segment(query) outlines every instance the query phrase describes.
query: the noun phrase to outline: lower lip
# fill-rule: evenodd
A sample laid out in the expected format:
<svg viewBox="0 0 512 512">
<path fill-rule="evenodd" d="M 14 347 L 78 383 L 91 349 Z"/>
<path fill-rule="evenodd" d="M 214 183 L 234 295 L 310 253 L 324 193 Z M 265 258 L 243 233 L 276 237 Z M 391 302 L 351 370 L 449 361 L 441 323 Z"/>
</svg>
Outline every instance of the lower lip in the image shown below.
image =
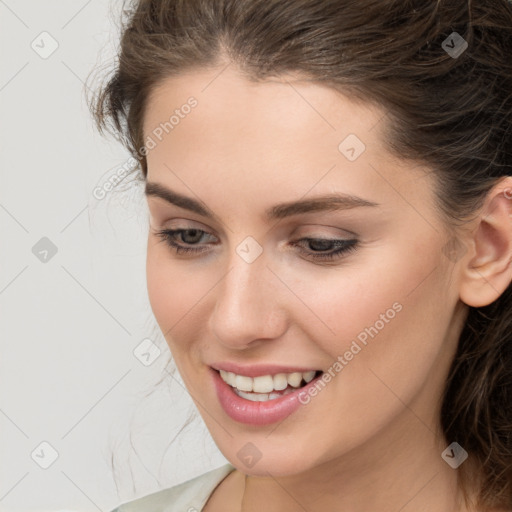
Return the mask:
<svg viewBox="0 0 512 512">
<path fill-rule="evenodd" d="M 322 374 L 317 377 L 304 386 L 282 397 L 262 402 L 259 401 L 255 402 L 239 397 L 234 391 L 220 376 L 218 371 L 211 369 L 215 388 L 220 403 L 226 414 L 236 421 L 247 424 L 256 425 L 268 425 L 285 419 L 302 405 L 298 398 L 300 393 L 306 392 L 321 378 Z"/>
</svg>

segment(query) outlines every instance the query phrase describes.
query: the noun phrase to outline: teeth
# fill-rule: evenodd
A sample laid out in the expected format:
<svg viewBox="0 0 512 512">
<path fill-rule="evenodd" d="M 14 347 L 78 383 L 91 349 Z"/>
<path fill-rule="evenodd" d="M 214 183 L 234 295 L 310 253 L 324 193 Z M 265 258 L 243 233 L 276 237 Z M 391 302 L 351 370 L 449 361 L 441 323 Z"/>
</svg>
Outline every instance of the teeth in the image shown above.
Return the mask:
<svg viewBox="0 0 512 512">
<path fill-rule="evenodd" d="M 305 372 L 303 375 L 303 377 L 306 383 L 309 383 L 314 377 L 316 372 L 314 371 L 308 371 L 310 372 Z"/>
<path fill-rule="evenodd" d="M 287 377 L 288 383 L 293 387 L 297 388 L 299 387 L 302 380 L 302 373 L 298 372 L 290 373 Z"/>
<path fill-rule="evenodd" d="M 239 396 L 248 400 L 253 401 L 266 401 L 275 399 L 283 396 L 292 392 L 292 389 L 288 389 L 281 393 L 249 393 L 241 391 L 234 387 L 234 392 Z"/>
<path fill-rule="evenodd" d="M 236 375 L 235 380 L 235 387 L 240 390 L 243 391 L 249 392 L 253 391 L 253 379 L 249 377 L 246 376 Z"/>
<path fill-rule="evenodd" d="M 263 376 L 259 376 L 252 379 L 253 383 L 253 391 L 259 393 L 268 393 L 274 390 L 273 379 L 272 375 L 267 375 Z"/>
<path fill-rule="evenodd" d="M 272 393 L 272 391 L 283 391 L 290 386 L 293 388 L 299 388 L 303 379 L 307 384 L 313 379 L 316 373 L 314 370 L 305 372 L 281 373 L 274 375 L 266 375 L 253 378 L 220 370 L 221 378 L 228 384 L 237 390 L 245 394 L 239 394 L 245 398 L 248 393 L 252 400 L 258 400 L 251 392 L 260 393 L 264 400 L 268 400 L 268 393 L 270 393 L 270 399 L 280 396 L 288 393 Z"/>
<path fill-rule="evenodd" d="M 276 390 L 284 390 L 288 385 L 287 375 L 283 373 L 279 373 L 281 374 L 276 374 L 273 378 L 273 388 Z"/>
</svg>

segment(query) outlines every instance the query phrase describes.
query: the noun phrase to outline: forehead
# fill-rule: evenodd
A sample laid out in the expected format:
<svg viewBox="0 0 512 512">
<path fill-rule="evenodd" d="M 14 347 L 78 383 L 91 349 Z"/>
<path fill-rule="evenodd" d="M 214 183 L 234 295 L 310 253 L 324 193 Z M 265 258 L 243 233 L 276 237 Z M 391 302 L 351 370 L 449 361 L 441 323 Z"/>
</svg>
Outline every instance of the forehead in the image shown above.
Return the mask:
<svg viewBox="0 0 512 512">
<path fill-rule="evenodd" d="M 147 156 L 149 180 L 168 184 L 176 190 L 187 193 L 190 186 L 197 195 L 205 197 L 221 189 L 229 198 L 250 190 L 255 200 L 275 203 L 310 193 L 339 192 L 361 196 L 379 203 L 386 199 L 397 201 L 395 188 L 410 196 L 419 185 L 424 195 L 424 184 L 417 184 L 418 174 L 409 171 L 418 165 L 399 161 L 388 152 L 383 143 L 386 112 L 377 106 L 356 101 L 327 86 L 290 77 L 254 82 L 229 68 L 200 70 L 165 79 L 152 92 L 148 99 L 144 120 L 144 141 L 152 140 Z"/>
<path fill-rule="evenodd" d="M 356 102 L 330 87 L 291 76 L 284 76 L 257 82 L 248 80 L 231 67 L 221 69 L 197 70 L 163 80 L 151 92 L 147 100 L 144 121 L 144 135 L 148 135 L 162 123 L 167 122 L 175 111 L 180 116 L 179 123 L 173 122 L 172 130 L 177 137 L 188 128 L 202 128 L 202 135 L 218 134 L 220 142 L 223 133 L 237 131 L 240 136 L 257 136 L 260 141 L 286 132 L 290 139 L 323 140 L 326 136 L 334 141 L 349 131 L 367 139 L 377 139 L 380 122 L 385 114 L 383 109 L 368 103 Z M 186 106 L 191 97 L 198 103 L 192 110 Z M 217 128 L 206 133 L 208 128 Z"/>
</svg>

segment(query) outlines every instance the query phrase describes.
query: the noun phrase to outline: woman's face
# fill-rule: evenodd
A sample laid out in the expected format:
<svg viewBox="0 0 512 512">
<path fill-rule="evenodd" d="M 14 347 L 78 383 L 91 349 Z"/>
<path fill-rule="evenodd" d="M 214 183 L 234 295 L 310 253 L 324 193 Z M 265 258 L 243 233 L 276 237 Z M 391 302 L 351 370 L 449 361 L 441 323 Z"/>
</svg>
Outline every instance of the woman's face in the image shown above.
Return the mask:
<svg viewBox="0 0 512 512">
<path fill-rule="evenodd" d="M 292 475 L 332 461 L 364 464 L 407 447 L 409 454 L 423 449 L 410 443 L 432 437 L 438 422 L 440 399 L 466 311 L 459 301 L 457 274 L 453 271 L 460 254 L 434 206 L 433 176 L 425 167 L 393 158 L 382 144 L 387 119 L 383 110 L 358 104 L 324 86 L 291 79 L 251 83 L 229 68 L 194 72 L 164 80 L 149 98 L 143 126 L 148 162 L 147 191 L 151 227 L 147 250 L 147 278 L 150 303 L 183 379 L 217 445 L 229 461 L 247 474 Z M 324 373 L 297 390 L 301 378 Z M 257 388 L 245 397 L 234 391 L 233 384 L 243 389 Z M 193 252 L 178 254 L 167 242 L 174 243 Z M 156 233 L 165 230 L 186 230 L 164 238 Z M 154 186 L 170 190 L 168 201 Z"/>
</svg>

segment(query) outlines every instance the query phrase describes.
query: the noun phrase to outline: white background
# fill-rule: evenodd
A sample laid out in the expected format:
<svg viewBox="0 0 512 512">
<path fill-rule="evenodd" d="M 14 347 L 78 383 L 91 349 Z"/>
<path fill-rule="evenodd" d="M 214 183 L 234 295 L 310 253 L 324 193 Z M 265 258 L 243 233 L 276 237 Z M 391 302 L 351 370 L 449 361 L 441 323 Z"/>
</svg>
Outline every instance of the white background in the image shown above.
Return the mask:
<svg viewBox="0 0 512 512">
<path fill-rule="evenodd" d="M 118 504 L 175 484 L 225 463 L 196 412 L 196 419 L 173 440 L 195 409 L 178 375 L 166 370 L 170 354 L 151 312 L 146 290 L 145 263 L 147 212 L 141 186 L 129 178 L 99 201 L 91 193 L 124 165 L 130 155 L 114 140 L 97 135 L 86 105 L 87 76 L 101 65 L 106 75 L 118 45 L 119 0 L 42 1 L 0 0 L 0 366 L 0 511 L 110 511 Z M 147 337 L 162 351 L 152 364 L 146 367 L 132 352 Z M 44 253 L 44 236 L 56 247 L 56 254 Z M 52 463 L 52 449 L 59 455 Z M 34 255 L 33 246 L 43 252 Z"/>
</svg>

